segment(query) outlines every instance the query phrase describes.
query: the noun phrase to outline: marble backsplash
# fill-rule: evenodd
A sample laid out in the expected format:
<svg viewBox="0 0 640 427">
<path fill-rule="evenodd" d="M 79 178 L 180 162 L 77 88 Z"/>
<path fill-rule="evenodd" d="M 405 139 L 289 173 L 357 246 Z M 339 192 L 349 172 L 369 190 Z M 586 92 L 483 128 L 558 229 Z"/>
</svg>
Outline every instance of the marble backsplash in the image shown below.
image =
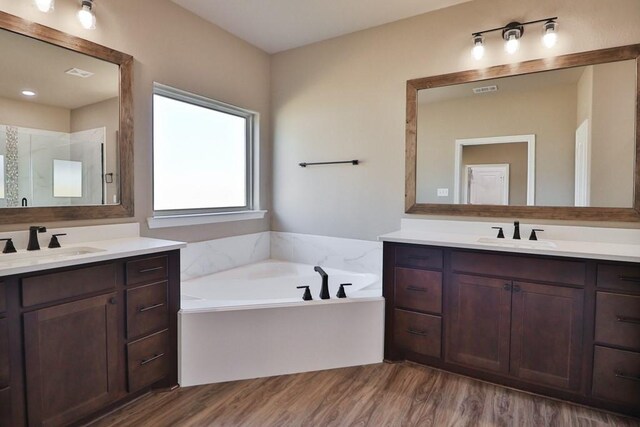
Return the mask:
<svg viewBox="0 0 640 427">
<path fill-rule="evenodd" d="M 323 266 L 357 272 L 372 273 L 382 276 L 382 243 L 379 242 L 280 232 L 263 232 L 254 234 L 238 236 L 188 244 L 181 252 L 181 273 L 182 281 L 268 259 L 274 259 Z"/>
</svg>

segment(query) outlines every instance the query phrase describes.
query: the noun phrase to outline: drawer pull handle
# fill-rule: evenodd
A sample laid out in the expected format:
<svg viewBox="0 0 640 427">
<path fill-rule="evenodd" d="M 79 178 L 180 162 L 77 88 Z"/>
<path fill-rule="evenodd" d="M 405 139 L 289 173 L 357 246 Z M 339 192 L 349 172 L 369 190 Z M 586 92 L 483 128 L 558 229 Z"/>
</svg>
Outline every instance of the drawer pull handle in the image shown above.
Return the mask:
<svg viewBox="0 0 640 427">
<path fill-rule="evenodd" d="M 410 260 L 425 261 L 429 259 L 431 257 L 427 256 L 421 256 L 411 255 L 407 257 Z"/>
<path fill-rule="evenodd" d="M 164 267 L 162 266 L 158 267 L 156 267 L 144 269 L 139 270 L 139 273 L 144 274 L 142 273 L 147 273 L 164 269 Z"/>
<path fill-rule="evenodd" d="M 428 290 L 424 288 L 410 285 L 406 288 L 408 291 L 423 292 L 427 292 Z"/>
<path fill-rule="evenodd" d="M 155 355 L 147 359 L 143 359 L 140 363 L 140 366 L 143 366 L 147 364 L 164 356 L 166 354 L 164 353 L 158 353 L 160 354 L 155 354 Z"/>
<path fill-rule="evenodd" d="M 636 381 L 640 382 L 640 377 L 627 374 L 624 373 L 620 371 L 615 371 L 615 377 L 616 377 L 629 380 Z"/>
<path fill-rule="evenodd" d="M 424 336 L 428 335 L 426 331 L 422 331 L 411 329 L 407 329 L 407 332 L 414 335 Z"/>
<path fill-rule="evenodd" d="M 624 281 L 631 282 L 640 283 L 640 277 L 622 276 L 618 276 L 618 278 L 620 281 Z"/>
<path fill-rule="evenodd" d="M 640 325 L 640 318 L 634 318 L 623 316 L 616 316 L 616 320 L 619 322 L 627 323 L 636 324 Z"/>
<path fill-rule="evenodd" d="M 165 305 L 164 303 L 160 303 L 146 307 L 140 307 L 138 311 L 140 313 L 146 312 L 154 309 L 159 308 Z"/>
</svg>

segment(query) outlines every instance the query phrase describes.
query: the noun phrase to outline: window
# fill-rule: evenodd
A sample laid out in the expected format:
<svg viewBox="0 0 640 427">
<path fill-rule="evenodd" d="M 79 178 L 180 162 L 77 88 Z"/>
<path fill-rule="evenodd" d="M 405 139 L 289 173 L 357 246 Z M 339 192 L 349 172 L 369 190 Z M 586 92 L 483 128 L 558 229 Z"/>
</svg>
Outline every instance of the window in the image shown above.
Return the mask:
<svg viewBox="0 0 640 427">
<path fill-rule="evenodd" d="M 82 197 L 82 162 L 75 161 L 59 160 L 53 159 L 53 197 Z"/>
<path fill-rule="evenodd" d="M 248 211 L 253 209 L 252 178 L 254 133 L 256 114 L 246 110 L 155 83 L 153 102 L 153 203 L 154 217 Z"/>
</svg>

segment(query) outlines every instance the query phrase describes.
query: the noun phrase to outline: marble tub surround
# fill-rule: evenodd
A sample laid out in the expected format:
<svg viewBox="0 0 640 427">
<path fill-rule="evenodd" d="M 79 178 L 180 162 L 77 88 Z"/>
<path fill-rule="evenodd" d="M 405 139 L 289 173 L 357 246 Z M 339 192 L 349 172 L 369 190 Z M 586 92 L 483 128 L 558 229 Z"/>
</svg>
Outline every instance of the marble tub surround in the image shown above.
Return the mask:
<svg viewBox="0 0 640 427">
<path fill-rule="evenodd" d="M 286 261 L 323 266 L 360 273 L 371 273 L 382 277 L 382 246 L 381 242 L 323 236 L 283 232 L 271 232 L 271 258 Z"/>
<path fill-rule="evenodd" d="M 46 233 L 38 234 L 41 250 L 29 254 L 35 257 L 27 259 L 14 260 L 11 254 L 0 254 L 0 277 L 49 269 L 72 266 L 166 251 L 184 248 L 187 244 L 182 242 L 140 237 L 138 222 L 129 224 L 117 224 L 97 226 L 48 229 Z M 66 257 L 54 256 L 65 251 L 56 252 L 56 249 L 48 249 L 47 245 L 52 234 L 66 233 L 68 235 L 59 237 L 62 248 L 91 248 L 94 252 Z M 0 233 L 0 238 L 12 238 L 20 256 L 26 253 L 26 247 L 28 239 L 28 231 Z"/>
<path fill-rule="evenodd" d="M 597 259 L 630 262 L 640 262 L 640 229 L 624 229 L 554 225 L 540 225 L 520 221 L 521 242 L 527 242 L 532 228 L 543 229 L 538 235 L 539 241 L 552 241 L 555 247 L 513 247 L 490 243 L 482 243 L 477 240 L 483 237 L 495 237 L 498 232 L 490 227 L 503 227 L 505 236 L 504 243 L 510 241 L 513 234 L 513 223 L 456 221 L 401 219 L 401 230 L 379 236 L 380 241 L 444 246 L 498 251 Z"/>
<path fill-rule="evenodd" d="M 190 243 L 181 251 L 181 277 L 183 281 L 207 275 L 237 267 L 269 259 L 270 255 L 270 231 L 252 234 L 236 236 L 200 242 Z"/>
<path fill-rule="evenodd" d="M 263 232 L 253 234 L 237 236 L 201 242 L 189 243 L 185 249 L 181 251 L 181 276 L 183 281 L 203 276 L 268 259 L 273 259 L 298 263 L 324 266 L 353 272 L 377 274 L 381 278 L 382 268 L 382 246 L 380 242 L 281 232 Z"/>
</svg>

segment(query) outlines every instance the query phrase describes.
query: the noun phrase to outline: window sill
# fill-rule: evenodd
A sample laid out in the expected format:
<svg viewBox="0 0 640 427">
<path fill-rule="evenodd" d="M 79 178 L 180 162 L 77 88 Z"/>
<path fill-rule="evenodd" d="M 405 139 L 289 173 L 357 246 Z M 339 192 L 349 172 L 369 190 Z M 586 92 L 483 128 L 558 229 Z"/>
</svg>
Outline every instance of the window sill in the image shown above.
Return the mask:
<svg viewBox="0 0 640 427">
<path fill-rule="evenodd" d="M 172 216 L 147 218 L 147 222 L 150 229 L 176 227 L 197 225 L 237 221 L 261 219 L 265 217 L 267 210 L 254 210 L 252 211 L 228 212 L 197 215 Z"/>
</svg>

